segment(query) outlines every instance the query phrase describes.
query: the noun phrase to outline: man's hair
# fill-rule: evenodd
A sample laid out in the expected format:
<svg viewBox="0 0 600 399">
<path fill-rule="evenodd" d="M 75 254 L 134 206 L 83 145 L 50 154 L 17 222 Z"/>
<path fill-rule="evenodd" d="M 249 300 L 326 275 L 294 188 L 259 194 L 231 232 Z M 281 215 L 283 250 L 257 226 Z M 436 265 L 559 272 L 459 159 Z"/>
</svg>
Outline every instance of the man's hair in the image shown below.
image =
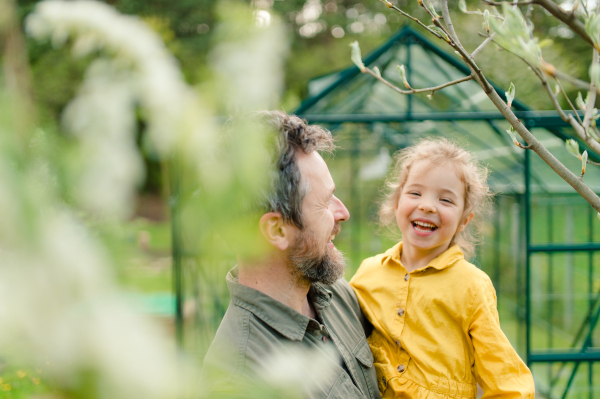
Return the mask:
<svg viewBox="0 0 600 399">
<path fill-rule="evenodd" d="M 301 209 L 302 202 L 308 190 L 308 186 L 303 182 L 297 162 L 297 154 L 301 151 L 306 154 L 315 151 L 323 151 L 330 152 L 335 148 L 331 132 L 317 125 L 310 125 L 304 120 L 294 115 L 289 115 L 281 111 L 271 111 L 261 113 L 267 123 L 271 125 L 276 133 L 274 152 L 272 159 L 274 166 L 274 172 L 271 180 L 270 191 L 267 195 L 265 206 L 269 212 L 280 212 L 285 223 L 290 223 L 301 229 L 303 228 Z"/>
</svg>

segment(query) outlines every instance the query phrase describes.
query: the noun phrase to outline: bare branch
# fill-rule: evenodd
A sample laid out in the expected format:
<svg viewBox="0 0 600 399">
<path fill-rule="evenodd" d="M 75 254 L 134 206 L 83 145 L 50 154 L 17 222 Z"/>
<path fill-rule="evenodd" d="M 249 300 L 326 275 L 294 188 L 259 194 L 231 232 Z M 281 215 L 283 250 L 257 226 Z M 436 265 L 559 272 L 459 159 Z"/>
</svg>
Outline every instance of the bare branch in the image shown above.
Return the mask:
<svg viewBox="0 0 600 399">
<path fill-rule="evenodd" d="M 497 33 L 493 33 L 493 34 L 489 36 L 475 49 L 471 55 L 471 58 L 475 58 L 478 53 L 486 46 L 491 42 L 496 34 Z"/>
<path fill-rule="evenodd" d="M 454 30 L 448 8 L 448 0 L 441 0 L 442 11 L 444 19 L 454 45 L 452 46 L 462 55 L 477 81 L 497 108 L 516 131 L 526 142 L 531 149 L 562 178 L 570 185 L 589 203 L 600 213 L 600 198 L 577 176 L 562 164 L 553 154 L 549 152 L 521 122 L 493 88 L 491 86 L 473 60 L 467 54 L 465 59 L 464 50 Z"/>
<path fill-rule="evenodd" d="M 587 33 L 584 26 L 580 21 L 576 19 L 575 15 L 567 12 L 551 0 L 532 0 L 533 3 L 538 5 L 542 7 L 562 22 L 568 26 L 571 30 L 582 38 L 590 45 L 593 47 L 595 47 L 592 40 Z M 518 4 L 524 4 L 523 2 Z"/>
<path fill-rule="evenodd" d="M 555 77 L 555 81 L 556 81 L 563 95 L 566 99 L 571 108 L 574 112 L 576 117 L 580 124 L 581 125 L 583 125 L 583 123 L 579 116 L 577 111 L 575 107 L 573 105 L 563 88 L 561 83 L 560 83 L 559 79 Z M 584 134 L 587 135 L 587 133 Z"/>
<path fill-rule="evenodd" d="M 592 80 L 589 94 L 588 101 L 583 123 L 583 128 L 586 133 L 590 124 L 595 104 L 596 98 L 596 89 L 593 82 Z M 592 64 L 598 64 L 598 60 L 599 56 L 598 54 L 598 50 L 594 48 L 593 51 L 593 57 Z"/>
<path fill-rule="evenodd" d="M 591 86 L 591 84 L 587 82 L 573 77 L 563 72 L 556 69 L 555 68 L 554 73 L 558 78 L 559 78 L 567 81 L 577 87 L 581 89 L 589 91 Z M 595 92 L 600 93 L 597 87 Z"/>
<path fill-rule="evenodd" d="M 504 3 L 506 2 L 517 5 L 517 6 L 534 4 L 534 1 L 527 1 L 515 3 L 511 1 L 498 1 L 486 0 L 482 0 L 486 3 L 493 6 L 500 6 Z"/>
<path fill-rule="evenodd" d="M 385 79 L 380 75 L 368 68 L 366 66 L 364 69 L 364 73 L 367 73 L 374 77 L 395 91 L 401 94 L 412 94 L 437 91 L 450 86 L 464 82 L 469 81 L 475 78 L 471 75 L 455 80 L 446 83 L 438 86 L 420 89 L 403 90 L 399 88 Z"/>
<path fill-rule="evenodd" d="M 398 8 L 398 7 L 389 2 L 384 2 L 387 6 L 389 8 L 393 9 L 401 14 L 406 17 L 414 21 L 427 30 L 436 37 L 445 41 L 445 39 L 440 35 L 436 32 L 420 21 L 418 18 L 414 17 Z"/>
</svg>

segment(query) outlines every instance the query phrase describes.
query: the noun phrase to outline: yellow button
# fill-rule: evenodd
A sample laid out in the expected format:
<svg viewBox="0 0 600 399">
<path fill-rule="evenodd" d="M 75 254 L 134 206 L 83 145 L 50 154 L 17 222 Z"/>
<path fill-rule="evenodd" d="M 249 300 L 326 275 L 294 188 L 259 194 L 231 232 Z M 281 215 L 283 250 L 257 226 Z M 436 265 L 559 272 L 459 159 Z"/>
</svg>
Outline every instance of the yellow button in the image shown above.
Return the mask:
<svg viewBox="0 0 600 399">
<path fill-rule="evenodd" d="M 401 348 L 402 348 L 401 342 L 399 340 L 395 340 L 396 345 Z"/>
<path fill-rule="evenodd" d="M 409 274 L 408 273 L 404 276 L 404 280 L 407 281 L 409 280 Z"/>
<path fill-rule="evenodd" d="M 404 316 L 405 312 L 406 311 L 402 308 L 399 308 L 397 312 L 399 316 L 402 316 L 400 317 Z"/>
<path fill-rule="evenodd" d="M 405 371 L 405 367 L 404 365 L 401 365 L 397 366 L 398 373 L 399 372 L 401 373 Z"/>
</svg>

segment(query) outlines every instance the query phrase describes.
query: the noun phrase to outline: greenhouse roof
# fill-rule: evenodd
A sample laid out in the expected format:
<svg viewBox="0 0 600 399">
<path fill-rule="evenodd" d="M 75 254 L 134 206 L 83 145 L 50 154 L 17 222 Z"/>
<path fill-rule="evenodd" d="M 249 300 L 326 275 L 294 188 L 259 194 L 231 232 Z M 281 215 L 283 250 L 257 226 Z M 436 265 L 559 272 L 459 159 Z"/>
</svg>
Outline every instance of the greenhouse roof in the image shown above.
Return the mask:
<svg viewBox="0 0 600 399">
<path fill-rule="evenodd" d="M 371 132 L 380 136 L 380 144 L 393 150 L 406 147 L 423 137 L 442 136 L 457 139 L 489 167 L 491 174 L 490 183 L 494 190 L 507 193 L 524 191 L 523 160 L 524 150 L 516 147 L 505 132 L 509 127 L 508 123 L 474 80 L 438 90 L 429 100 L 427 93 L 406 95 L 398 94 L 368 74 L 362 74 L 356 66 L 313 79 L 308 84 L 309 95 L 294 113 L 314 123 L 320 123 L 335 131 L 349 124 L 366 124 Z M 399 87 L 404 87 L 396 65 L 405 65 L 408 82 L 414 88 L 434 87 L 471 74 L 461 58 L 446 52 L 412 28 L 405 26 L 380 47 L 363 59 L 364 64 L 372 69 L 377 66 L 384 78 Z M 581 162 L 566 151 L 563 140 L 572 137 L 570 128 L 558 115 L 556 111 L 533 111 L 516 99 L 512 106 L 517 116 L 556 157 L 574 172 L 580 170 Z M 532 180 L 535 190 L 545 192 L 573 192 L 572 188 L 565 182 L 538 157 L 532 156 Z M 600 192 L 600 169 L 589 167 L 584 180 L 595 192 Z M 591 158 L 600 162 L 600 157 L 580 143 L 580 147 L 588 149 Z M 503 99 L 505 90 L 490 82 Z"/>
</svg>

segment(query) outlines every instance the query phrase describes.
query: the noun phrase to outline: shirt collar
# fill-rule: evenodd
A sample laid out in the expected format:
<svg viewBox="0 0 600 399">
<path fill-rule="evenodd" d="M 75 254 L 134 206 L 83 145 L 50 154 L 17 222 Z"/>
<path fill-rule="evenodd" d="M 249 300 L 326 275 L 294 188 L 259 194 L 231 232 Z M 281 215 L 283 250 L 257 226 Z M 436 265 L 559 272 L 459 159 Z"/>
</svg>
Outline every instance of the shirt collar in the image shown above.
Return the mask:
<svg viewBox="0 0 600 399">
<path fill-rule="evenodd" d="M 438 270 L 442 270 L 451 266 L 459 260 L 464 259 L 463 253 L 458 245 L 454 245 L 434 259 L 426 266 L 414 271 L 422 271 L 428 268 L 434 268 Z M 390 261 L 395 262 L 401 265 L 400 256 L 402 249 L 402 242 L 400 242 L 385 252 L 382 261 L 383 264 L 389 264 Z"/>
<path fill-rule="evenodd" d="M 227 275 L 226 280 L 231 299 L 234 304 L 248 310 L 272 328 L 287 338 L 293 341 L 301 341 L 305 334 L 308 325 L 311 319 L 282 303 L 259 291 L 244 285 L 238 283 L 238 268 L 236 265 Z M 328 306 L 331 302 L 332 292 L 325 288 L 324 284 L 316 283 L 312 283 L 308 296 L 318 311 Z"/>
</svg>

